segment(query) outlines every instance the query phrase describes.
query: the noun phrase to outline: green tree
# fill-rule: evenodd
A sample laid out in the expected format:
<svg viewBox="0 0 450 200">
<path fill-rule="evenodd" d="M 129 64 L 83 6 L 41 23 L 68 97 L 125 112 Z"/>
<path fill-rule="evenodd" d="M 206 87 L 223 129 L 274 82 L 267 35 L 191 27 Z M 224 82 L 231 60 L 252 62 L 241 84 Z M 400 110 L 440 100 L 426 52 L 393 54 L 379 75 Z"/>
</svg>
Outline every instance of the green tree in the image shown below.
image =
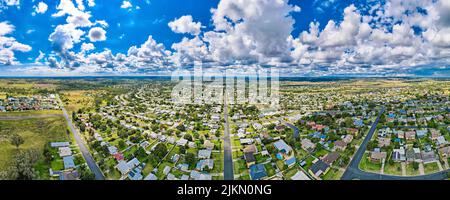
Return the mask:
<svg viewBox="0 0 450 200">
<path fill-rule="evenodd" d="M 164 143 L 160 143 L 155 147 L 154 152 L 154 154 L 160 159 L 164 158 L 164 157 L 167 153 L 168 151 L 166 145 Z"/>
<path fill-rule="evenodd" d="M 196 164 L 196 158 L 195 154 L 188 152 L 185 156 L 185 160 L 188 165 L 192 166 Z"/>
<path fill-rule="evenodd" d="M 80 168 L 80 179 L 83 180 L 95 180 L 95 176 L 85 165 L 81 165 Z"/>
<path fill-rule="evenodd" d="M 19 153 L 14 156 L 12 166 L 8 169 L 7 173 L 8 175 L 8 179 L 17 180 L 30 180 L 35 179 L 37 178 L 37 174 L 34 168 L 34 166 L 39 159 L 40 154 L 38 150 L 34 149 L 28 149 L 30 150 L 20 151 Z"/>
<path fill-rule="evenodd" d="M 19 149 L 19 146 L 23 144 L 24 144 L 25 140 L 24 142 L 23 136 L 22 138 L 21 136 L 17 134 L 13 134 L 10 139 L 10 143 L 15 146 L 16 146 L 16 149 Z"/>
<path fill-rule="evenodd" d="M 419 164 L 420 163 L 416 162 L 411 163 L 413 164 L 413 168 L 414 170 L 418 170 L 419 168 Z"/>
<path fill-rule="evenodd" d="M 184 136 L 184 140 L 185 139 L 189 141 L 192 141 L 193 139 L 192 135 L 190 134 L 185 134 Z"/>
</svg>

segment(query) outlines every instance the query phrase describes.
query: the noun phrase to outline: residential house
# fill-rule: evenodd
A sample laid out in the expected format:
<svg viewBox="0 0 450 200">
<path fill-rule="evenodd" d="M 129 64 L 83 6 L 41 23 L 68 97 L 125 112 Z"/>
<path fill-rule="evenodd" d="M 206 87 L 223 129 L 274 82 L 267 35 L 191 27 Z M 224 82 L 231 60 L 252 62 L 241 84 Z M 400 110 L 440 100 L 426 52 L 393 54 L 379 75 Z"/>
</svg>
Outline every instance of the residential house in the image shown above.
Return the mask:
<svg viewBox="0 0 450 200">
<path fill-rule="evenodd" d="M 435 141 L 438 139 L 439 136 L 440 138 L 441 134 L 438 130 L 434 129 L 430 129 L 431 134 L 431 138 L 434 142 Z"/>
<path fill-rule="evenodd" d="M 314 143 L 310 140 L 306 138 L 304 139 L 302 139 L 301 144 L 302 149 L 304 149 L 306 151 L 311 152 L 315 149 L 316 145 L 315 143 Z"/>
<path fill-rule="evenodd" d="M 246 145 L 244 149 L 243 148 L 244 153 L 251 153 L 253 154 L 258 152 L 258 150 L 256 146 L 257 145 L 251 144 L 253 145 Z"/>
<path fill-rule="evenodd" d="M 198 158 L 201 159 L 209 159 L 211 156 L 212 151 L 211 150 L 203 149 L 204 150 L 199 150 L 198 153 Z"/>
<path fill-rule="evenodd" d="M 347 145 L 348 144 L 341 140 L 337 140 L 339 141 L 335 141 L 334 144 L 334 149 L 337 150 L 344 151 L 346 149 Z"/>
<path fill-rule="evenodd" d="M 386 152 L 376 151 L 372 151 L 370 154 L 370 158 L 371 162 L 379 163 L 386 159 L 387 155 L 387 153 Z"/>
<path fill-rule="evenodd" d="M 406 153 L 406 160 L 409 164 L 410 163 L 415 161 L 415 153 L 413 149 L 407 149 L 405 153 Z"/>
<path fill-rule="evenodd" d="M 157 176 L 152 173 L 149 174 L 149 175 L 144 178 L 144 180 L 158 180 Z"/>
<path fill-rule="evenodd" d="M 404 131 L 400 130 L 396 131 L 397 138 L 402 139 L 406 138 L 405 137 Z"/>
<path fill-rule="evenodd" d="M 61 173 L 59 177 L 60 180 L 79 180 L 80 175 L 77 170 L 68 170 L 61 172 Z"/>
<path fill-rule="evenodd" d="M 292 148 L 287 144 L 286 144 L 284 140 L 278 140 L 278 141 L 274 143 L 274 147 L 281 153 L 286 157 L 289 155 L 292 150 Z"/>
<path fill-rule="evenodd" d="M 390 146 L 391 140 L 390 138 L 382 138 L 380 137 L 376 140 L 378 140 L 378 147 L 386 147 Z"/>
<path fill-rule="evenodd" d="M 168 175 L 170 173 L 171 169 L 171 167 L 169 166 L 165 166 L 164 170 L 163 168 L 163 173 L 164 175 Z"/>
<path fill-rule="evenodd" d="M 399 149 L 394 149 L 392 154 L 392 158 L 394 162 L 399 162 L 406 161 L 406 154 L 405 149 L 401 148 Z"/>
<path fill-rule="evenodd" d="M 206 173 L 199 172 L 194 170 L 192 170 L 190 174 L 190 178 L 193 180 L 212 180 L 212 176 Z"/>
<path fill-rule="evenodd" d="M 253 153 L 249 152 L 248 153 L 244 153 L 244 158 L 246 162 L 247 166 L 248 167 L 249 167 L 255 164 L 256 162 L 256 160 Z"/>
<path fill-rule="evenodd" d="M 141 180 L 143 179 L 143 175 L 142 174 L 141 169 L 137 168 L 135 168 L 128 173 L 128 178 L 131 180 Z"/>
<path fill-rule="evenodd" d="M 65 170 L 70 169 L 71 169 L 75 168 L 74 157 L 72 156 L 65 156 L 67 157 L 63 157 L 64 168 Z"/>
<path fill-rule="evenodd" d="M 330 166 L 321 160 L 319 159 L 314 163 L 313 163 L 309 170 L 309 171 L 312 175 L 318 179 L 320 179 L 320 176 L 327 173 L 330 168 Z"/>
<path fill-rule="evenodd" d="M 348 133 L 352 135 L 357 136 L 359 132 L 358 129 L 354 128 L 348 128 L 346 129 L 347 133 Z"/>
<path fill-rule="evenodd" d="M 414 161 L 417 162 L 422 162 L 422 158 L 420 149 L 418 148 L 413 148 L 414 154 Z"/>
<path fill-rule="evenodd" d="M 322 159 L 323 162 L 330 166 L 332 166 L 332 165 L 339 157 L 340 156 L 338 152 L 330 152 L 332 153 L 328 153 L 326 156 L 325 155 Z"/>
<path fill-rule="evenodd" d="M 69 147 L 60 147 L 59 149 L 59 153 L 60 157 L 62 157 L 71 156 L 72 154 L 71 148 Z"/>
<path fill-rule="evenodd" d="M 418 138 L 422 138 L 426 136 L 428 131 L 426 129 L 422 129 L 420 130 L 416 130 L 416 134 Z"/>
<path fill-rule="evenodd" d="M 51 145 L 51 147 L 56 148 L 62 147 L 66 147 L 70 146 L 70 143 L 68 142 L 53 142 L 49 145 Z"/>
<path fill-rule="evenodd" d="M 175 163 L 179 160 L 180 156 L 179 154 L 174 154 L 171 158 L 172 162 Z"/>
<path fill-rule="evenodd" d="M 203 145 L 204 147 L 205 148 L 210 150 L 214 149 L 214 145 L 215 147 L 214 143 L 209 140 L 205 140 Z"/>
<path fill-rule="evenodd" d="M 267 177 L 267 173 L 265 168 L 263 164 L 256 164 L 251 166 L 250 167 L 250 176 L 252 180 L 260 180 L 264 178 L 265 177 Z"/>
<path fill-rule="evenodd" d="M 110 154 L 113 155 L 117 153 L 118 153 L 118 151 L 117 147 L 113 146 L 110 146 L 107 148 Z"/>
<path fill-rule="evenodd" d="M 447 142 L 444 136 L 439 136 L 437 139 L 437 140 L 436 144 L 440 147 L 442 147 L 446 145 L 447 143 Z"/>
<path fill-rule="evenodd" d="M 253 143 L 255 141 L 251 138 L 243 138 L 245 139 L 240 139 L 240 143 L 243 145 L 249 144 L 248 145 Z"/>
<path fill-rule="evenodd" d="M 422 152 L 422 160 L 424 164 L 433 163 L 431 162 L 436 162 L 437 160 L 436 156 L 434 152 L 435 151 L 430 151 L 428 152 Z"/>
<path fill-rule="evenodd" d="M 186 145 L 188 142 L 189 141 L 183 138 L 180 139 L 176 142 L 178 146 L 186 146 Z"/>
<path fill-rule="evenodd" d="M 137 158 L 133 158 L 133 159 L 127 162 L 123 161 L 124 160 L 119 161 L 118 165 L 116 167 L 121 173 L 123 175 L 128 174 L 131 170 L 141 164 Z"/>
<path fill-rule="evenodd" d="M 296 162 L 296 158 L 294 156 L 290 158 L 285 160 L 285 164 L 289 167 L 293 166 Z"/>
<path fill-rule="evenodd" d="M 450 157 L 450 146 L 446 146 L 448 147 L 443 147 L 439 149 L 439 151 L 440 155 L 444 158 L 446 158 Z"/>
<path fill-rule="evenodd" d="M 305 173 L 301 171 L 297 171 L 297 172 L 293 177 L 292 175 L 291 180 L 311 180 Z"/>
<path fill-rule="evenodd" d="M 341 140 L 347 144 L 350 144 L 351 143 L 353 139 L 353 135 L 347 134 L 348 135 L 344 135 L 346 136 Z"/>
<path fill-rule="evenodd" d="M 203 160 L 199 160 L 196 166 L 196 169 L 202 171 L 206 168 L 209 170 L 213 169 L 214 165 L 214 160 L 212 159 L 205 159 Z"/>
<path fill-rule="evenodd" d="M 415 139 L 415 135 L 417 134 L 413 131 L 406 131 L 405 134 L 405 139 L 409 141 L 414 141 Z"/>
</svg>

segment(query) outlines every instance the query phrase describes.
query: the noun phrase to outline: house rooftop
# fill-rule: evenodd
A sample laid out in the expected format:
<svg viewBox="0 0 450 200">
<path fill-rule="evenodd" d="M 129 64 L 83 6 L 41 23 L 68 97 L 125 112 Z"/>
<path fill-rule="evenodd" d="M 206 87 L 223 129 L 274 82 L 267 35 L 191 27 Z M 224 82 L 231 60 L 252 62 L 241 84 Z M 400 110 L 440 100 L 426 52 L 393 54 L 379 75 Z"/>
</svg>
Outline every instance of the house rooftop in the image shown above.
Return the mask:
<svg viewBox="0 0 450 200">
<path fill-rule="evenodd" d="M 260 164 L 255 164 L 251 166 L 250 167 L 250 176 L 252 180 L 259 180 L 267 176 L 267 173 L 265 168 L 264 165 Z"/>
</svg>

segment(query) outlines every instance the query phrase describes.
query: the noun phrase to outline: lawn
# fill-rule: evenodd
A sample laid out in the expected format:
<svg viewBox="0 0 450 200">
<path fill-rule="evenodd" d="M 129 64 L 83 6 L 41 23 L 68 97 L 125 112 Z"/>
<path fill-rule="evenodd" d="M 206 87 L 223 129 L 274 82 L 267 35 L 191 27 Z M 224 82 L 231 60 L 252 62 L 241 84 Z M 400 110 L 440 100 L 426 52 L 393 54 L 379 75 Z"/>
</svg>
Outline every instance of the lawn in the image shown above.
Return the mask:
<svg viewBox="0 0 450 200">
<path fill-rule="evenodd" d="M 214 158 L 214 167 L 211 172 L 212 173 L 222 173 L 224 169 L 223 159 L 223 155 L 224 154 L 220 153 L 213 152 L 211 157 L 212 157 L 213 160 Z"/>
<path fill-rule="evenodd" d="M 165 161 L 161 163 L 158 167 L 158 171 L 156 175 L 157 175 L 158 179 L 158 180 L 162 180 L 164 179 L 166 175 L 164 175 L 163 170 L 164 172 L 164 168 L 167 166 L 172 167 L 174 166 L 170 163 L 168 162 L 165 162 Z"/>
<path fill-rule="evenodd" d="M 292 176 L 294 176 L 299 170 L 296 164 L 295 166 L 288 169 L 283 172 L 283 174 L 286 180 L 290 180 Z"/>
<path fill-rule="evenodd" d="M 345 171 L 338 170 L 340 169 L 333 168 L 326 173 L 326 174 L 321 177 L 324 180 L 340 180 L 340 179 L 342 176 L 344 172 Z"/>
<path fill-rule="evenodd" d="M 438 164 L 435 162 L 432 163 L 424 164 L 425 174 L 429 174 L 431 173 L 438 172 L 439 170 Z"/>
<path fill-rule="evenodd" d="M 92 94 L 96 92 L 94 91 L 90 91 L 78 90 L 76 91 L 64 91 L 61 96 L 62 98 L 61 97 L 62 100 L 67 99 L 68 101 L 66 106 L 65 107 L 69 113 L 69 114 L 74 111 L 78 111 L 81 108 L 85 108 L 92 107 L 94 104 L 94 99 Z"/>
<path fill-rule="evenodd" d="M 47 118 L 38 118 L 19 120 L 0 120 L 0 170 L 4 170 L 11 164 L 11 160 L 17 152 L 17 148 L 9 143 L 8 137 L 13 134 L 18 134 L 23 137 L 25 141 L 23 145 L 20 146 L 19 150 L 32 149 L 36 149 L 42 152 L 45 144 L 50 142 L 63 141 L 70 141 L 70 137 L 67 134 L 67 128 L 66 123 L 63 117 L 51 117 Z M 38 162 L 39 166 L 39 178 L 49 177 L 44 174 L 48 173 L 49 165 L 43 166 L 44 162 Z M 43 155 L 40 159 L 43 160 Z"/>
<path fill-rule="evenodd" d="M 264 165 L 265 168 L 267 172 L 269 178 L 270 177 L 272 176 L 275 175 L 276 172 L 274 168 L 271 163 L 268 163 Z"/>
<path fill-rule="evenodd" d="M 384 172 L 385 174 L 398 175 L 402 175 L 401 164 L 399 163 L 393 163 L 391 166 L 387 161 L 385 164 Z"/>
<path fill-rule="evenodd" d="M 418 169 L 416 170 L 414 170 L 413 163 L 410 163 L 406 165 L 406 174 L 409 176 L 415 176 L 420 175 L 420 173 Z"/>
<path fill-rule="evenodd" d="M 239 150 L 234 150 L 236 151 L 232 151 L 232 155 L 233 159 L 241 158 L 243 155 L 244 157 L 244 153 L 243 152 Z"/>
<path fill-rule="evenodd" d="M 0 117 L 12 117 L 12 116 L 16 117 L 28 116 L 37 117 L 40 115 L 62 115 L 62 111 L 60 110 L 31 110 L 31 111 L 5 112 L 0 112 Z"/>
<path fill-rule="evenodd" d="M 314 153 L 316 155 L 314 156 L 318 158 L 323 156 L 329 153 L 328 152 L 328 151 L 324 149 L 322 149 Z"/>
<path fill-rule="evenodd" d="M 143 175 L 146 176 L 151 173 L 154 168 L 151 164 L 150 160 L 149 162 L 146 163 L 146 165 L 142 171 Z"/>
<path fill-rule="evenodd" d="M 242 172 L 248 171 L 247 166 L 245 160 L 240 159 L 240 160 L 233 162 L 234 164 L 234 173 L 237 174 L 244 173 Z"/>
<path fill-rule="evenodd" d="M 370 172 L 379 173 L 382 165 L 380 164 L 382 163 L 375 163 L 370 161 L 368 157 L 370 155 L 367 153 L 365 153 L 359 165 L 359 167 L 361 170 Z"/>
</svg>

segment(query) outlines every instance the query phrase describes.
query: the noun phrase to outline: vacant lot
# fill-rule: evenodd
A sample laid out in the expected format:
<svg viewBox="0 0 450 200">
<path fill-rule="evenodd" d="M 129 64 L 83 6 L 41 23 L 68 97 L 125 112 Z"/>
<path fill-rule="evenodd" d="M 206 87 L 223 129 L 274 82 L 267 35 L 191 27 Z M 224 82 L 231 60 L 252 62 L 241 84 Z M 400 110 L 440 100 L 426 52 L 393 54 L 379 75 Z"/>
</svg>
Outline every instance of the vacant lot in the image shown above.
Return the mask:
<svg viewBox="0 0 450 200">
<path fill-rule="evenodd" d="M 74 112 L 75 110 L 75 112 L 82 108 L 87 108 L 93 106 L 94 100 L 92 96 L 94 92 L 92 91 L 88 91 L 78 90 L 76 91 L 64 91 L 61 96 L 66 105 L 65 107 L 69 113 Z"/>
<path fill-rule="evenodd" d="M 54 116 L 56 117 L 32 118 L 8 120 L 0 120 L 0 171 L 6 169 L 11 164 L 11 160 L 16 153 L 20 150 L 29 149 L 37 149 L 43 152 L 44 145 L 49 142 L 58 141 L 70 141 L 70 137 L 67 134 L 67 128 L 66 123 L 63 117 Z M 9 137 L 13 134 L 17 134 L 23 137 L 25 142 L 17 151 L 16 147 L 10 144 Z M 36 167 L 39 173 L 41 179 L 46 179 L 47 177 L 49 167 L 43 161 L 43 156 Z"/>
</svg>

